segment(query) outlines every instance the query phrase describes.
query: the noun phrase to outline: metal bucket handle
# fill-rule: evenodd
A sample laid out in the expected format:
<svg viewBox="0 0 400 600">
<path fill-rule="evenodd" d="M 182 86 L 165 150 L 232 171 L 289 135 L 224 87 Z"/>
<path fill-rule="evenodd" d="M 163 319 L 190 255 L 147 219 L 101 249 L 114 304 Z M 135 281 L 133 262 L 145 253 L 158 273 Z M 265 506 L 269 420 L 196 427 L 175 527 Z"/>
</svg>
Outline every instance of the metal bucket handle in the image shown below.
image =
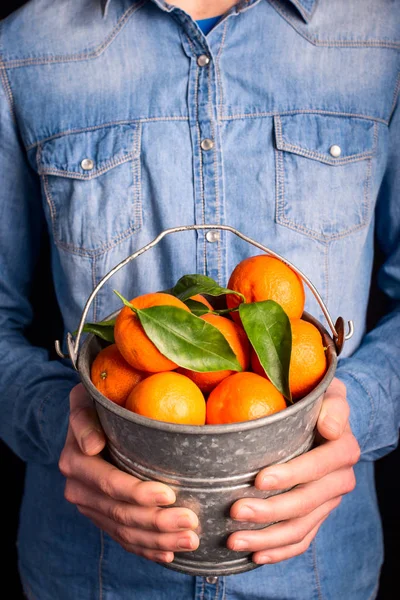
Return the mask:
<svg viewBox="0 0 400 600">
<path fill-rule="evenodd" d="M 315 287 L 307 277 L 297 268 L 287 260 L 278 254 L 266 247 L 241 233 L 232 227 L 224 225 L 191 225 L 176 227 L 165 230 L 161 233 L 152 241 L 125 259 L 108 272 L 101 280 L 90 295 L 85 305 L 78 328 L 75 343 L 71 333 L 67 334 L 66 339 L 69 356 L 75 369 L 78 370 L 77 366 L 80 340 L 88 311 L 93 300 L 99 291 L 108 280 L 118 271 L 131 261 L 159 243 L 165 236 L 173 233 L 182 231 L 212 229 L 229 231 L 245 241 L 246 241 L 268 254 L 280 260 L 289 266 L 307 285 L 315 297 L 329 325 L 338 357 L 341 352 L 345 341 L 351 338 L 354 332 L 353 321 L 348 321 L 348 332 L 345 336 L 344 329 L 344 321 L 342 317 L 338 317 L 334 325 L 327 308 Z M 56 340 L 55 347 L 58 355 L 62 358 L 69 358 L 61 350 L 60 340 Z"/>
</svg>

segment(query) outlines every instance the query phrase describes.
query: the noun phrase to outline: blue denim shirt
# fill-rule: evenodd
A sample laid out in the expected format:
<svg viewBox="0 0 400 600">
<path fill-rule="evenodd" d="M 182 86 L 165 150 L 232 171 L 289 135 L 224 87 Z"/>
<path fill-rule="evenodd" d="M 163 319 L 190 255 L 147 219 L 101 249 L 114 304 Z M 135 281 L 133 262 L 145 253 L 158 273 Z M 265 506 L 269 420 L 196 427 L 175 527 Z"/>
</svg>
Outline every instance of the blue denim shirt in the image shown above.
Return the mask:
<svg viewBox="0 0 400 600">
<path fill-rule="evenodd" d="M 18 541 L 21 574 L 29 600 L 182 600 L 186 599 L 365 600 L 375 597 L 383 557 L 379 515 L 374 488 L 373 461 L 397 446 L 399 429 L 400 169 L 399 47 L 400 39 L 399 1 L 378 0 L 245 0 L 227 13 L 206 37 L 186 13 L 160 0 L 32 0 L 1 23 L 1 72 L 0 335 L 1 437 L 28 465 Z M 170 226 L 204 224 L 228 224 L 287 258 L 306 274 L 319 291 L 333 318 L 353 319 L 356 334 L 345 345 L 336 374 L 347 384 L 353 430 L 361 446 L 362 458 L 356 468 L 357 486 L 323 524 L 310 548 L 301 556 L 247 573 L 212 580 L 184 575 L 126 552 L 63 499 L 64 479 L 56 466 L 67 430 L 70 390 L 80 379 L 67 360 L 50 360 L 45 350 L 30 346 L 23 334 L 33 315 L 28 299 L 44 231 L 50 238 L 53 278 L 66 332 L 75 330 L 92 287 L 116 264 Z M 129 264 L 103 288 L 90 309 L 89 320 L 100 320 L 121 306 L 113 287 L 128 297 L 169 287 L 184 273 L 206 273 L 224 285 L 234 265 L 255 249 L 226 231 L 210 238 L 204 230 L 167 236 L 160 245 Z M 393 304 L 392 311 L 366 336 L 367 309 L 375 235 L 385 257 L 378 281 Z M 310 292 L 305 308 L 324 323 L 324 315 Z"/>
</svg>

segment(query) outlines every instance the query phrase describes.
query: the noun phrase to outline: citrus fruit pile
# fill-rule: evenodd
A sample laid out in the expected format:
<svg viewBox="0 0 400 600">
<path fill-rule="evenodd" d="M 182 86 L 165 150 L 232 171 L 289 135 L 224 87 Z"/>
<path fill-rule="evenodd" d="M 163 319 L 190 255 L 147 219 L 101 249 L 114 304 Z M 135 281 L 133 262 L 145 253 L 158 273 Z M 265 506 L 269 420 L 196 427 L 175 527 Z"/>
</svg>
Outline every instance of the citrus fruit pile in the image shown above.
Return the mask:
<svg viewBox="0 0 400 600">
<path fill-rule="evenodd" d="M 305 292 L 302 280 L 293 269 L 284 262 L 265 253 L 242 260 L 232 271 L 225 289 L 210 278 L 198 274 L 184 276 L 169 290 L 140 295 L 128 301 L 115 290 L 124 305 L 114 320 L 86 324 L 84 331 L 93 333 L 109 343 L 97 355 L 91 366 L 91 382 L 107 398 L 128 410 L 149 418 L 172 423 L 196 425 L 242 422 L 273 414 L 304 397 L 322 380 L 327 368 L 326 350 L 319 330 L 303 318 Z"/>
</svg>

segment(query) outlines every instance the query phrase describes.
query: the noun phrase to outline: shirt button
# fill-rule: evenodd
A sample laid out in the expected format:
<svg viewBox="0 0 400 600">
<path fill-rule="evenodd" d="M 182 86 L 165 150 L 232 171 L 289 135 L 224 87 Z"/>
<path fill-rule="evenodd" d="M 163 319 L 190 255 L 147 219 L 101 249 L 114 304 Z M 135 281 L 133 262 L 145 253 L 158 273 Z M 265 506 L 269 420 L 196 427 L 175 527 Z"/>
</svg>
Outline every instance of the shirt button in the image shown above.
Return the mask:
<svg viewBox="0 0 400 600">
<path fill-rule="evenodd" d="M 207 576 L 206 578 L 206 582 L 209 584 L 215 585 L 217 583 L 218 579 L 218 577 L 214 576 Z"/>
<path fill-rule="evenodd" d="M 214 147 L 214 143 L 212 139 L 207 138 L 201 141 L 201 148 L 206 151 L 210 150 Z"/>
<path fill-rule="evenodd" d="M 81 168 L 84 170 L 91 170 L 94 168 L 94 164 L 93 160 L 89 159 L 90 158 L 86 158 L 81 161 Z"/>
<path fill-rule="evenodd" d="M 220 235 L 219 231 L 213 230 L 211 230 L 206 233 L 206 240 L 211 243 L 219 241 L 220 237 Z"/>
<path fill-rule="evenodd" d="M 332 157 L 337 158 L 341 155 L 341 147 L 337 145 L 332 145 L 329 151 Z"/>
<path fill-rule="evenodd" d="M 206 55 L 200 55 L 199 57 L 198 55 L 197 62 L 198 66 L 202 67 L 207 66 L 210 62 L 210 58 Z"/>
</svg>

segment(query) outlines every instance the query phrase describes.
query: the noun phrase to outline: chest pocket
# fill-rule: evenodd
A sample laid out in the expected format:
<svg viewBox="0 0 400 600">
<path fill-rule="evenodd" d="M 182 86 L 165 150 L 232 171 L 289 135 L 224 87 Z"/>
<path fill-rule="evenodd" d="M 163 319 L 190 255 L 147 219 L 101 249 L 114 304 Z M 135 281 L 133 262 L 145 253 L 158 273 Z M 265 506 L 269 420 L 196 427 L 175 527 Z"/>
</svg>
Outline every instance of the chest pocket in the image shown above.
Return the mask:
<svg viewBox="0 0 400 600">
<path fill-rule="evenodd" d="M 368 221 L 370 210 L 370 182 L 373 156 L 375 152 L 377 139 L 377 124 L 366 119 L 307 114 L 297 114 L 288 116 L 276 116 L 274 120 L 276 151 L 276 219 L 278 223 L 320 240 L 327 241 L 347 235 L 365 226 Z"/>
<path fill-rule="evenodd" d="M 47 141 L 38 149 L 38 171 L 42 178 L 43 186 L 52 225 L 55 242 L 72 252 L 91 254 L 102 253 L 141 227 L 142 217 L 140 190 L 140 127 L 136 124 L 107 127 L 83 132 L 69 134 Z"/>
</svg>

